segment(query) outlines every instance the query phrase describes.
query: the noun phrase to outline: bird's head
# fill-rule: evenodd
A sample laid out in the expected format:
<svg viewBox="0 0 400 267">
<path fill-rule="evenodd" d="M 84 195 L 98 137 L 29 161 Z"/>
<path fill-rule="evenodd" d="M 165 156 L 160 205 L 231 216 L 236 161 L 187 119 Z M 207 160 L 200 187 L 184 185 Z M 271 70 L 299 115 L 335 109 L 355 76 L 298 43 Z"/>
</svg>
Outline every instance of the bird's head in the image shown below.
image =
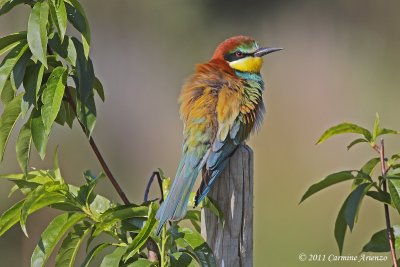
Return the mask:
<svg viewBox="0 0 400 267">
<path fill-rule="evenodd" d="M 245 36 L 236 36 L 228 39 L 219 44 L 215 51 L 213 56 L 211 60 L 223 60 L 227 62 L 232 69 L 243 72 L 259 73 L 262 66 L 263 61 L 262 57 L 265 55 L 273 52 L 282 50 L 282 48 L 274 48 L 270 47 L 260 48 L 257 42 L 253 38 Z"/>
</svg>

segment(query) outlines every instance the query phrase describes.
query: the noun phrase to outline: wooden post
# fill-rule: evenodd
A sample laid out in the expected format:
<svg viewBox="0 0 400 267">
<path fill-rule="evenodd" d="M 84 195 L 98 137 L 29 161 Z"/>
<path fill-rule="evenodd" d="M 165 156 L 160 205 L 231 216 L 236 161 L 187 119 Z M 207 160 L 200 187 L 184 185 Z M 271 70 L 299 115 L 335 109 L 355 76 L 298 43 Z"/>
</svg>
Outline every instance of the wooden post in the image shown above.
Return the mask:
<svg viewBox="0 0 400 267">
<path fill-rule="evenodd" d="M 216 182 L 208 195 L 215 200 L 224 213 L 225 223 L 224 227 L 219 223 L 217 218 L 213 213 L 206 209 L 202 209 L 202 235 L 207 241 L 214 253 L 218 267 L 253 267 L 253 153 L 250 147 L 245 144 L 239 146 L 235 153 L 231 158 L 228 165 Z"/>
</svg>

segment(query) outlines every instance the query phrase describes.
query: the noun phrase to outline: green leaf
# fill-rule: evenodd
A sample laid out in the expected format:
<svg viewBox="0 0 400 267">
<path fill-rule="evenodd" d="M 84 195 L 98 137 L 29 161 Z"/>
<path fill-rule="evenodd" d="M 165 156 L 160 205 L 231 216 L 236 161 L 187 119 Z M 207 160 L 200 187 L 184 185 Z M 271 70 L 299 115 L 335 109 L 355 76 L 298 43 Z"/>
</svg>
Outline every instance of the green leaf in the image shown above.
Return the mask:
<svg viewBox="0 0 400 267">
<path fill-rule="evenodd" d="M 0 5 L 0 16 L 1 16 L 7 13 L 11 10 L 16 6 L 20 4 L 25 4 L 29 2 L 29 0 L 12 0 L 14 1 L 6 0 L 0 0 L 0 3 L 2 2 L 5 3 L 2 7 L 1 4 Z"/>
<path fill-rule="evenodd" d="M 196 256 L 197 260 L 201 266 L 205 267 L 212 266 L 216 266 L 215 259 L 212 251 L 205 241 L 202 237 L 201 234 L 188 228 L 175 228 L 170 228 L 172 234 L 178 242 L 181 241 L 187 245 L 187 248 L 191 248 Z"/>
<path fill-rule="evenodd" d="M 47 45 L 48 41 L 47 28 L 49 12 L 49 6 L 47 1 L 39 1 L 33 7 L 30 15 L 28 23 L 28 27 L 27 38 L 30 49 L 32 53 L 38 60 L 42 62 L 47 69 L 47 59 L 46 61 L 47 53 Z"/>
<path fill-rule="evenodd" d="M 69 127 L 72 128 L 73 124 L 74 121 L 76 117 L 75 112 L 69 104 L 69 103 L 64 101 L 65 115 L 66 116 L 65 119 L 66 122 Z"/>
<path fill-rule="evenodd" d="M 66 102 L 64 101 L 62 101 L 60 107 L 59 111 L 55 120 L 55 122 L 59 124 L 60 125 L 64 126 L 66 121 L 66 107 L 65 109 Z"/>
<path fill-rule="evenodd" d="M 102 263 L 101 263 L 100 267 L 118 267 L 122 257 L 125 253 L 127 249 L 127 247 L 118 247 L 110 254 L 106 255 L 103 259 Z"/>
<path fill-rule="evenodd" d="M 65 0 L 66 4 L 67 3 L 66 7 L 67 11 L 68 19 L 73 26 L 82 34 L 82 39 L 84 51 L 85 58 L 88 58 L 89 53 L 89 49 L 91 41 L 90 30 L 89 24 L 85 13 L 84 10 L 80 4 L 77 0 Z"/>
<path fill-rule="evenodd" d="M 201 230 L 201 228 L 199 224 L 201 221 L 201 212 L 198 210 L 188 210 L 186 214 L 184 219 L 189 219 L 192 224 L 194 227 L 196 231 L 200 232 Z"/>
<path fill-rule="evenodd" d="M 30 212 L 31 207 L 34 205 L 44 197 L 50 193 L 54 192 L 59 193 L 63 193 L 67 192 L 68 188 L 65 184 L 59 184 L 61 183 L 54 181 L 56 182 L 50 182 L 46 184 L 42 185 L 39 186 L 30 193 L 27 196 L 21 211 L 20 223 L 21 227 L 27 237 L 28 235 L 26 229 L 26 221 L 28 216 Z"/>
<path fill-rule="evenodd" d="M 31 123 L 29 119 L 21 129 L 18 137 L 16 143 L 16 150 L 17 160 L 23 172 L 26 173 L 28 172 L 28 167 L 29 163 L 30 153 L 32 141 L 31 127 Z"/>
<path fill-rule="evenodd" d="M 22 40 L 26 45 L 26 32 L 19 32 L 0 38 L 0 55 L 1 55 L 20 44 Z M 15 2 L 17 1 L 12 1 Z"/>
<path fill-rule="evenodd" d="M 385 204 L 392 205 L 391 201 L 391 197 L 389 193 L 385 192 L 370 191 L 366 193 L 366 195 Z"/>
<path fill-rule="evenodd" d="M 389 252 L 390 250 L 389 241 L 388 243 L 387 229 L 383 229 L 383 230 L 377 232 L 372 236 L 370 241 L 363 247 L 362 251 L 365 252 Z M 400 226 L 396 225 L 395 224 L 392 228 L 395 240 L 396 240 L 395 245 L 395 249 L 400 249 Z"/>
<path fill-rule="evenodd" d="M 379 115 L 380 114 L 376 113 L 376 117 L 373 130 L 372 135 L 372 140 L 374 143 L 378 135 L 379 130 L 379 126 L 380 122 Z"/>
<path fill-rule="evenodd" d="M 16 92 L 21 85 L 22 84 L 25 73 L 26 68 L 30 59 L 32 55 L 30 51 L 28 50 L 27 49 L 17 62 L 14 67 L 10 75 L 10 78 L 11 84 Z"/>
<path fill-rule="evenodd" d="M 67 80 L 67 69 L 64 67 L 56 67 L 53 71 L 47 82 L 46 87 L 43 92 L 42 97 L 43 107 L 42 105 L 41 112 L 42 118 L 46 133 L 49 134 L 53 123 L 56 118 L 61 106 L 62 101 Z"/>
<path fill-rule="evenodd" d="M 39 154 L 42 159 L 44 159 L 46 153 L 46 149 L 48 141 L 48 135 L 46 132 L 45 126 L 44 126 L 41 114 L 39 110 L 34 109 L 32 112 L 31 119 L 31 125 L 32 139 Z"/>
<path fill-rule="evenodd" d="M 379 129 L 379 131 L 377 135 L 378 136 L 389 134 L 399 134 L 400 132 L 398 131 L 384 128 L 380 128 L 382 129 Z"/>
<path fill-rule="evenodd" d="M 1 7 L 5 4 L 11 0 L 0 0 L 0 7 Z"/>
<path fill-rule="evenodd" d="M 92 224 L 86 221 L 82 221 L 74 225 L 71 232 L 67 236 L 63 241 L 59 251 L 56 258 L 56 267 L 75 267 L 75 262 L 76 256 L 81 245 L 85 237 L 90 233 Z"/>
<path fill-rule="evenodd" d="M 55 25 L 56 25 L 61 41 L 63 41 L 66 32 L 67 24 L 67 14 L 65 5 L 64 0 L 51 0 L 50 3 L 50 12 Z"/>
<path fill-rule="evenodd" d="M 157 265 L 153 262 L 149 261 L 148 259 L 141 258 L 137 259 L 137 260 L 133 262 L 126 266 L 129 267 L 156 267 Z M 185 266 L 180 266 L 183 267 Z"/>
<path fill-rule="evenodd" d="M 149 207 L 148 219 L 142 229 L 135 237 L 129 245 L 123 258 L 125 262 L 126 261 L 137 253 L 147 240 L 151 233 L 157 221 L 155 217 L 157 211 L 156 204 L 152 202 Z"/>
<path fill-rule="evenodd" d="M 14 89 L 11 85 L 11 82 L 8 80 L 7 80 L 2 92 L 1 93 L 1 100 L 5 106 L 6 105 L 10 102 L 10 101 L 14 99 L 16 93 Z"/>
<path fill-rule="evenodd" d="M 10 102 L 6 105 L 0 118 L 0 161 L 4 160 L 3 159 L 5 150 L 11 133 L 14 127 L 16 122 L 21 114 L 21 101 L 23 94 L 21 94 L 16 97 Z"/>
<path fill-rule="evenodd" d="M 76 67 L 78 80 L 77 85 L 78 92 L 80 96 L 81 102 L 85 102 L 88 97 L 93 94 L 93 88 L 95 77 L 94 73 L 93 64 L 90 58 L 85 59 L 84 52 L 83 44 L 73 37 L 72 40 L 76 51 L 77 57 Z"/>
<path fill-rule="evenodd" d="M 354 145 L 365 142 L 369 142 L 363 138 L 359 138 L 357 139 L 356 139 L 350 143 L 347 147 L 347 151 L 348 150 L 354 146 Z"/>
<path fill-rule="evenodd" d="M 170 255 L 171 262 L 171 267 L 196 267 L 198 266 L 195 261 L 189 254 L 182 252 L 176 252 Z M 149 266 L 151 266 L 150 264 Z"/>
<path fill-rule="evenodd" d="M 105 101 L 104 89 L 102 84 L 98 78 L 96 77 L 95 77 L 93 86 L 95 90 L 96 91 L 103 102 Z"/>
<path fill-rule="evenodd" d="M 344 212 L 345 219 L 350 230 L 352 231 L 359 210 L 362 202 L 362 200 L 368 190 L 372 187 L 373 183 L 364 183 L 362 184 L 361 184 L 355 189 L 351 192 L 347 200 L 347 204 L 345 209 Z"/>
<path fill-rule="evenodd" d="M 352 133 L 359 134 L 363 135 L 368 142 L 372 141 L 371 140 L 371 133 L 366 129 L 357 125 L 350 123 L 342 123 L 340 124 L 332 127 L 325 131 L 317 142 L 318 145 L 331 137 L 335 135 L 347 133 Z"/>
<path fill-rule="evenodd" d="M 103 243 L 96 246 L 87 254 L 85 259 L 83 263 L 82 262 L 81 267 L 88 267 L 90 263 L 96 255 L 100 253 L 102 250 L 111 245 L 112 244 L 107 243 Z"/>
<path fill-rule="evenodd" d="M 95 103 L 93 94 L 91 94 L 85 102 L 82 102 L 79 98 L 77 101 L 77 106 L 76 104 L 78 115 L 79 121 L 84 125 L 87 130 L 86 134 L 89 138 L 91 136 L 95 126 L 96 122 L 96 115 L 97 115 Z"/>
<path fill-rule="evenodd" d="M 203 207 L 207 208 L 208 209 L 217 216 L 219 224 L 220 223 L 223 227 L 225 223 L 224 215 L 223 212 L 218 205 L 215 200 L 214 201 L 211 197 L 207 196 L 203 201 Z"/>
<path fill-rule="evenodd" d="M 335 184 L 345 181 L 350 180 L 357 178 L 361 178 L 353 174 L 355 172 L 353 171 L 342 171 L 340 172 L 329 175 L 319 182 L 316 183 L 311 186 L 303 196 L 300 202 L 300 203 L 312 195 L 318 192 L 323 189 Z"/>
<path fill-rule="evenodd" d="M 400 180 L 396 179 L 389 179 L 388 182 L 388 186 L 392 202 L 395 207 L 400 214 Z"/>
<path fill-rule="evenodd" d="M 52 253 L 57 244 L 67 231 L 74 225 L 86 217 L 84 214 L 76 213 L 65 213 L 56 217 L 47 227 L 42 234 L 40 239 L 32 255 L 31 261 L 31 265 L 36 267 L 40 266 L 44 266 Z"/>
<path fill-rule="evenodd" d="M 339 249 L 340 255 L 342 255 L 345 236 L 347 228 L 347 223 L 345 217 L 345 210 L 347 206 L 348 200 L 349 197 L 347 197 L 340 210 L 336 219 L 334 232 L 336 241 Z"/>
<path fill-rule="evenodd" d="M 28 47 L 27 43 L 22 41 L 9 52 L 0 65 L 0 93 L 1 93 L 6 83 L 6 82 L 9 78 L 13 69 L 19 60 L 25 53 Z"/>
<path fill-rule="evenodd" d="M 359 171 L 365 174 L 370 175 L 373 170 L 380 161 L 380 158 L 373 158 L 366 163 L 363 166 Z"/>
<path fill-rule="evenodd" d="M 55 180 L 60 181 L 62 184 L 64 181 L 62 177 L 59 165 L 58 151 L 58 147 L 57 147 L 54 153 L 53 164 L 53 168 L 54 172 Z"/>
<path fill-rule="evenodd" d="M 44 65 L 38 62 L 34 65 L 27 67 L 24 78 L 23 83 L 25 90 L 25 92 L 22 103 L 22 113 L 24 117 L 31 106 L 38 108 L 37 103 L 42 82 L 44 71 Z"/>
</svg>

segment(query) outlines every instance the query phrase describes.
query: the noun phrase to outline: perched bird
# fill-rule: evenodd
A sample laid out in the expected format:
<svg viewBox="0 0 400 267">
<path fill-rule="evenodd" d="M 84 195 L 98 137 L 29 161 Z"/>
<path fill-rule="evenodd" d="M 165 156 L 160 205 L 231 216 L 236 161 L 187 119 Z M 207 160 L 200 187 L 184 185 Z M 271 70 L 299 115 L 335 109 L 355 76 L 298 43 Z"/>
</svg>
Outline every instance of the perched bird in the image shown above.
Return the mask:
<svg viewBox="0 0 400 267">
<path fill-rule="evenodd" d="M 195 207 L 202 201 L 226 166 L 230 157 L 235 151 L 239 144 L 247 139 L 251 132 L 260 127 L 265 111 L 262 96 L 264 85 L 260 72 L 263 62 L 262 56 L 280 50 L 282 48 L 260 48 L 255 40 L 246 36 L 236 36 L 226 40 L 218 45 L 210 61 L 206 63 L 197 65 L 195 73 L 191 76 L 183 86 L 179 100 L 180 104 L 180 114 L 184 124 L 184 139 L 181 158 L 176 175 L 168 195 L 158 211 L 156 216 L 159 221 L 157 233 L 159 233 L 167 220 L 179 220 L 185 216 L 190 194 L 200 171 L 203 170 L 202 183 L 197 193 Z"/>
</svg>

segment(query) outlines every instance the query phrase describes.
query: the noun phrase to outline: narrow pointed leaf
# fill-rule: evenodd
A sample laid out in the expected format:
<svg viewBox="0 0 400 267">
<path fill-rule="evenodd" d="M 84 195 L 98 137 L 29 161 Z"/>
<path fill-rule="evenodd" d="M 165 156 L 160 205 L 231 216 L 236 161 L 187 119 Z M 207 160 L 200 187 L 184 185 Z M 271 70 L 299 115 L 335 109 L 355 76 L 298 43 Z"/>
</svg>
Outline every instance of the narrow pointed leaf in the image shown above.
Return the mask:
<svg viewBox="0 0 400 267">
<path fill-rule="evenodd" d="M 95 78 L 93 64 L 90 58 L 85 59 L 84 52 L 83 44 L 73 37 L 72 40 L 76 51 L 77 59 L 76 65 L 78 81 L 77 84 L 77 90 L 79 95 L 82 102 L 85 102 L 88 97 L 93 94 L 93 86 Z"/>
<path fill-rule="evenodd" d="M 0 65 L 0 93 L 1 93 L 6 83 L 6 82 L 9 78 L 13 69 L 19 60 L 24 54 L 29 46 L 24 42 L 22 41 L 9 52 Z"/>
<path fill-rule="evenodd" d="M 191 255 L 190 257 L 190 255 L 188 253 L 180 252 L 175 252 L 170 256 L 171 262 L 171 267 L 197 267 L 198 265 Z M 152 266 L 150 265 L 143 265 L 146 266 Z"/>
<path fill-rule="evenodd" d="M 368 161 L 368 162 L 364 164 L 360 171 L 365 174 L 370 175 L 373 170 L 380 161 L 380 158 L 372 158 L 372 159 Z"/>
<path fill-rule="evenodd" d="M 56 217 L 48 226 L 44 231 L 41 236 L 39 241 L 32 255 L 31 260 L 31 266 L 39 267 L 40 266 L 44 266 L 52 253 L 54 249 L 60 240 L 69 229 L 74 225 L 86 217 L 84 214 L 78 213 L 65 213 Z"/>
<path fill-rule="evenodd" d="M 95 77 L 93 86 L 99 96 L 104 103 L 105 100 L 104 89 L 102 84 L 98 78 L 96 77 Z"/>
<path fill-rule="evenodd" d="M 398 131 L 384 128 L 380 128 L 382 129 L 379 129 L 379 131 L 377 135 L 378 136 L 389 134 L 399 134 L 400 132 Z"/>
<path fill-rule="evenodd" d="M 306 192 L 303 196 L 300 202 L 300 203 L 312 195 L 318 192 L 323 189 L 335 184 L 345 181 L 350 180 L 357 178 L 359 178 L 352 174 L 355 171 L 343 171 L 329 175 L 319 182 L 316 183 L 311 186 Z"/>
<path fill-rule="evenodd" d="M 25 41 L 26 44 L 26 32 L 19 32 L 0 38 L 0 55 L 1 55 L 20 44 L 22 42 L 20 41 Z"/>
<path fill-rule="evenodd" d="M 363 247 L 362 251 L 365 252 L 389 252 L 390 248 L 387 235 L 387 229 L 383 229 L 383 230 L 377 232 L 372 236 L 370 241 Z M 400 237 L 400 226 L 395 224 L 392 228 L 394 236 L 395 241 L 396 239 L 395 246 L 396 249 L 400 249 L 400 245 L 398 241 Z"/>
<path fill-rule="evenodd" d="M 50 10 L 52 18 L 57 28 L 59 36 L 60 36 L 61 42 L 64 40 L 65 32 L 66 34 L 67 22 L 67 14 L 65 5 L 64 0 L 51 0 L 50 3 Z"/>
<path fill-rule="evenodd" d="M 101 263 L 100 267 L 118 267 L 122 257 L 125 253 L 127 249 L 127 247 L 118 247 L 110 254 L 106 255 L 103 259 L 102 263 Z"/>
<path fill-rule="evenodd" d="M 318 145 L 331 137 L 335 135 L 347 133 L 351 133 L 360 134 L 364 136 L 366 140 L 371 141 L 371 133 L 366 129 L 357 125 L 350 123 L 342 123 L 340 124 L 332 127 L 325 131 L 317 142 Z"/>
<path fill-rule="evenodd" d="M 82 243 L 86 236 L 90 233 L 91 229 L 91 223 L 86 221 L 82 221 L 74 225 L 71 232 L 69 233 L 63 241 L 59 251 L 56 258 L 56 267 L 72 267 L 76 266 L 75 263 L 76 256 Z"/>
<path fill-rule="evenodd" d="M 5 106 L 3 113 L 0 118 L 0 161 L 4 160 L 3 159 L 5 150 L 11 133 L 17 121 L 21 114 L 21 101 L 23 94 L 20 94 Z"/>
<path fill-rule="evenodd" d="M 30 120 L 28 120 L 21 129 L 18 137 L 16 143 L 16 153 L 18 162 L 21 168 L 24 173 L 27 173 L 28 169 L 32 139 L 31 128 L 31 124 Z"/>
<path fill-rule="evenodd" d="M 27 49 L 17 62 L 14 67 L 10 75 L 10 78 L 11 84 L 15 91 L 19 90 L 18 89 L 21 85 L 23 81 L 27 65 L 32 55 L 30 51 L 28 50 Z"/>
<path fill-rule="evenodd" d="M 362 183 L 364 184 L 360 184 L 357 188 L 352 191 L 347 200 L 347 204 L 344 213 L 345 218 L 350 230 L 352 230 L 359 210 L 362 202 L 362 200 L 366 193 L 372 186 L 372 184 L 366 183 Z"/>
<path fill-rule="evenodd" d="M 22 111 L 23 117 L 27 113 L 28 109 L 32 106 L 38 107 L 37 103 L 42 82 L 44 71 L 44 65 L 39 62 L 38 61 L 35 65 L 29 66 L 27 68 L 23 82 L 24 88 L 25 88 L 25 92 L 22 103 Z"/>
<path fill-rule="evenodd" d="M 343 250 L 344 241 L 346 233 L 347 227 L 347 223 L 345 217 L 345 210 L 347 206 L 348 201 L 348 197 L 343 204 L 340 210 L 336 219 L 334 233 L 335 237 L 339 250 L 340 255 L 342 254 Z"/>
<path fill-rule="evenodd" d="M 49 12 L 49 6 L 47 1 L 39 1 L 33 7 L 30 15 L 28 23 L 28 27 L 27 38 L 30 49 L 32 53 L 38 60 L 42 62 L 47 69 L 47 62 L 46 58 L 47 54 L 47 44 L 48 42 L 47 27 Z"/>
<path fill-rule="evenodd" d="M 43 92 L 42 99 L 43 105 L 41 109 L 42 120 L 45 127 L 46 133 L 49 133 L 54 121 L 55 120 L 60 109 L 61 104 L 63 97 L 67 79 L 67 69 L 64 67 L 56 67 L 53 71 L 47 82 L 46 87 Z"/>
<path fill-rule="evenodd" d="M 88 267 L 91 262 L 96 255 L 100 253 L 100 252 L 112 244 L 107 243 L 103 243 L 96 246 L 87 254 L 85 259 L 84 261 L 81 265 L 81 267 Z"/>
<path fill-rule="evenodd" d="M 40 111 L 34 109 L 31 116 L 31 125 L 32 139 L 35 146 L 41 158 L 44 159 L 46 153 L 46 149 L 48 141 L 48 135 L 45 128 Z"/>
<path fill-rule="evenodd" d="M 379 130 L 379 126 L 380 122 L 379 115 L 380 114 L 376 113 L 376 117 L 373 130 L 372 135 L 372 140 L 374 143 L 378 135 Z"/>
<path fill-rule="evenodd" d="M 207 196 L 202 203 L 202 207 L 209 209 L 209 210 L 217 216 L 218 220 L 218 221 L 222 226 L 225 224 L 225 220 L 223 212 L 218 205 L 215 200 L 214 200 L 210 197 Z"/>
<path fill-rule="evenodd" d="M 143 245 L 147 240 L 151 233 L 157 221 L 155 217 L 157 211 L 156 204 L 152 202 L 150 205 L 149 210 L 148 219 L 140 232 L 135 237 L 129 245 L 124 256 L 124 261 L 126 261 L 131 257 L 136 254 Z"/>
<path fill-rule="evenodd" d="M 9 80 L 8 79 L 4 87 L 2 92 L 1 93 L 1 100 L 4 105 L 8 104 L 10 101 L 14 99 L 16 93 L 11 84 Z"/>
<path fill-rule="evenodd" d="M 370 191 L 366 193 L 366 195 L 385 204 L 392 205 L 391 198 L 390 194 L 386 192 L 384 192 Z"/>
<path fill-rule="evenodd" d="M 12 0 L 14 1 L 6 0 L 2 0 L 0 1 L 4 4 L 2 6 L 0 2 L 0 16 L 1 16 L 7 13 L 11 10 L 16 6 L 20 4 L 28 3 L 29 0 Z"/>
<path fill-rule="evenodd" d="M 157 267 L 156 263 L 143 258 L 140 258 L 136 260 L 128 265 L 126 266 L 129 267 Z M 170 266 L 173 267 L 193 267 L 197 267 L 197 265 L 178 265 L 174 266 Z M 177 253 L 172 254 L 175 256 L 176 254 Z M 184 254 L 183 252 L 182 254 Z"/>
<path fill-rule="evenodd" d="M 400 180 L 398 179 L 389 179 L 388 182 L 388 186 L 392 202 L 395 207 L 400 214 Z"/>
<path fill-rule="evenodd" d="M 363 138 L 359 138 L 357 139 L 356 139 L 350 143 L 347 147 L 347 150 L 351 150 L 349 149 L 351 148 L 355 145 L 361 143 L 367 143 L 368 141 Z"/>
<path fill-rule="evenodd" d="M 84 10 L 80 4 L 77 0 L 65 0 L 66 4 L 67 14 L 68 19 L 71 23 L 82 35 L 82 40 L 84 51 L 85 58 L 88 58 L 89 53 L 89 49 L 91 41 L 91 36 L 89 24 L 85 13 Z"/>
</svg>

